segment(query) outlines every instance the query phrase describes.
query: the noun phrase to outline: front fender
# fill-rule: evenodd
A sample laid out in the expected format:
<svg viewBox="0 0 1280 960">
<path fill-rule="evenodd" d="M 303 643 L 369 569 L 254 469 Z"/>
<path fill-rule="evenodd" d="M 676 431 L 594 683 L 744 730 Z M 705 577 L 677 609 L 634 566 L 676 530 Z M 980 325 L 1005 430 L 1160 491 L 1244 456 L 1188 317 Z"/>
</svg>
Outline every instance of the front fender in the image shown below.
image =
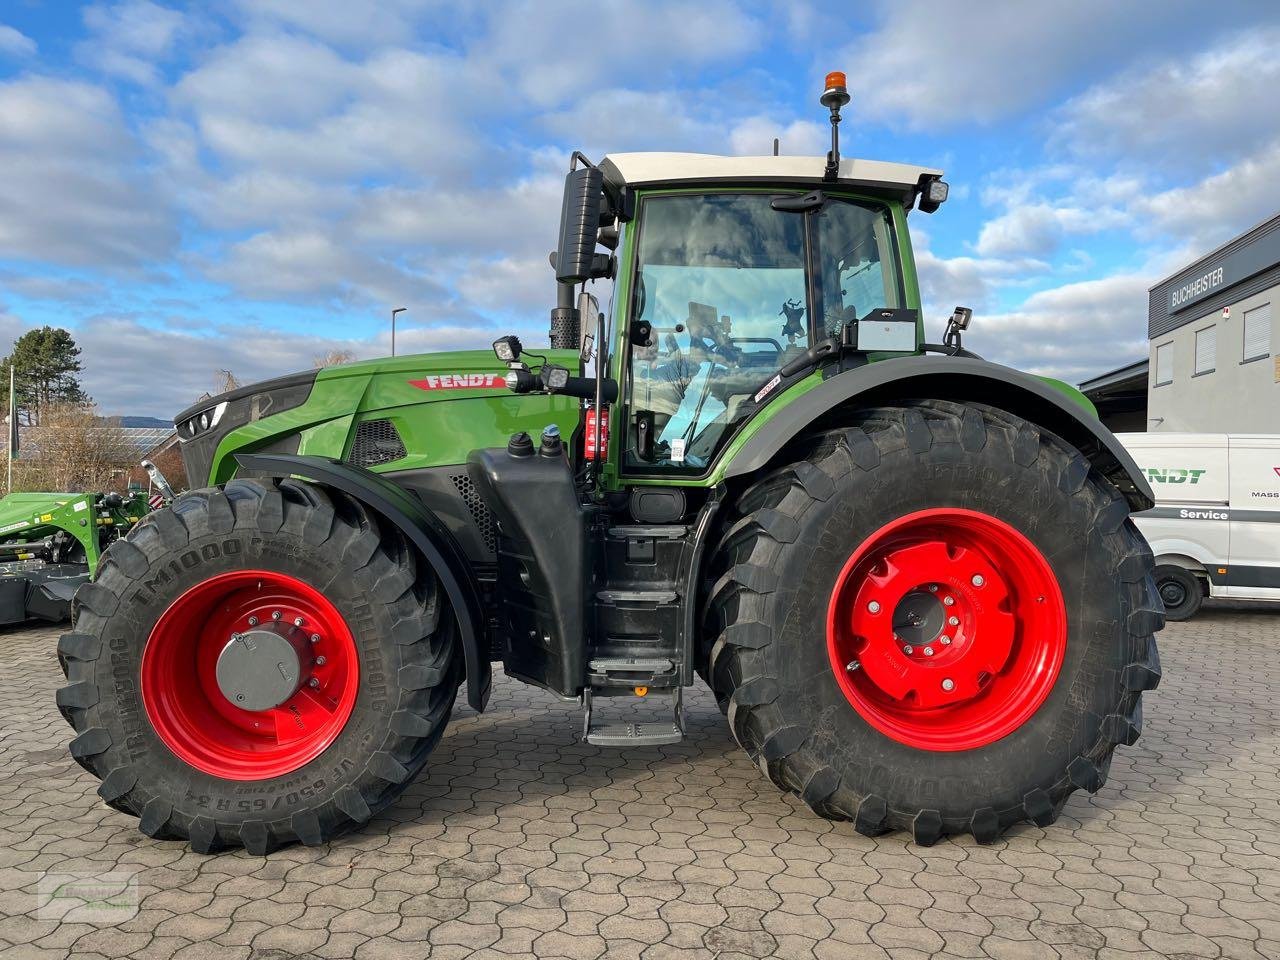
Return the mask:
<svg viewBox="0 0 1280 960">
<path fill-rule="evenodd" d="M 445 526 L 413 496 L 391 481 L 363 468 L 325 457 L 263 454 L 240 454 L 235 457 L 241 470 L 254 475 L 281 478 L 295 476 L 341 492 L 359 501 L 397 527 L 422 554 L 438 577 L 455 614 L 465 660 L 468 704 L 475 710 L 484 711 L 491 687 L 491 668 L 487 654 L 481 649 L 480 624 L 484 623 L 479 597 L 466 560 Z"/>
<path fill-rule="evenodd" d="M 1030 375 L 976 358 L 925 355 L 883 360 L 834 375 L 785 405 L 743 444 L 723 474 L 727 478 L 744 477 L 766 468 L 791 440 L 811 428 L 837 423 L 842 409 L 908 399 L 930 399 L 985 403 L 1021 417 L 1052 432 L 1081 451 L 1082 455 L 1120 490 L 1133 510 L 1145 510 L 1154 505 L 1153 491 L 1129 453 L 1102 423 L 1062 392 Z"/>
</svg>

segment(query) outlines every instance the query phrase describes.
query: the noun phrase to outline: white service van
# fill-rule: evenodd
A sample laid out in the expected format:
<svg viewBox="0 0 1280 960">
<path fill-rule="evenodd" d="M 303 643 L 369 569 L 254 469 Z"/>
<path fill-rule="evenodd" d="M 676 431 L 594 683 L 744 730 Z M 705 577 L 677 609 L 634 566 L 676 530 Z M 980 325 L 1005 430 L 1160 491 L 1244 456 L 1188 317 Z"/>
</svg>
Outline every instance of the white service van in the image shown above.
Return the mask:
<svg viewBox="0 0 1280 960">
<path fill-rule="evenodd" d="M 1280 601 L 1280 435 L 1235 435 L 1155 432 L 1117 435 L 1147 476 L 1156 498 L 1156 507 L 1134 516 L 1138 526 L 1149 542 L 1156 559 L 1156 580 L 1169 620 L 1185 620 L 1195 614 L 1205 596 L 1243 599 Z"/>
</svg>

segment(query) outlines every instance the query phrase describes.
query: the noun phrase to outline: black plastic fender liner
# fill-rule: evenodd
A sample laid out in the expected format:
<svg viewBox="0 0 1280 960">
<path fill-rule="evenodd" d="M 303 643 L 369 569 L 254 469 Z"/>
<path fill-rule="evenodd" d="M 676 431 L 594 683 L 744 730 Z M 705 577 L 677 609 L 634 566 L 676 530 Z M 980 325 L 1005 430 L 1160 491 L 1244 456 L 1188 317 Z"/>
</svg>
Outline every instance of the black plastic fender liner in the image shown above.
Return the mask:
<svg viewBox="0 0 1280 960">
<path fill-rule="evenodd" d="M 1019 416 L 1054 433 L 1072 445 L 1121 491 L 1133 511 L 1152 508 L 1155 497 L 1146 479 L 1128 451 L 1103 424 L 1061 392 L 1031 375 L 980 359 L 924 355 L 898 358 L 871 363 L 834 375 L 786 405 L 744 444 L 725 471 L 725 478 L 747 477 L 765 468 L 788 443 L 812 425 L 831 426 L 838 420 L 838 407 L 907 399 L 930 399 L 986 403 Z"/>
<path fill-rule="evenodd" d="M 477 711 L 484 711 L 490 694 L 492 674 L 486 645 L 482 647 L 479 625 L 484 622 L 480 599 L 466 560 L 445 526 L 410 493 L 386 478 L 360 467 L 330 458 L 299 455 L 238 454 L 235 459 L 242 471 L 255 475 L 280 478 L 297 477 L 341 492 L 358 500 L 396 526 L 422 554 L 437 575 L 455 613 L 465 660 L 468 704 Z"/>
</svg>

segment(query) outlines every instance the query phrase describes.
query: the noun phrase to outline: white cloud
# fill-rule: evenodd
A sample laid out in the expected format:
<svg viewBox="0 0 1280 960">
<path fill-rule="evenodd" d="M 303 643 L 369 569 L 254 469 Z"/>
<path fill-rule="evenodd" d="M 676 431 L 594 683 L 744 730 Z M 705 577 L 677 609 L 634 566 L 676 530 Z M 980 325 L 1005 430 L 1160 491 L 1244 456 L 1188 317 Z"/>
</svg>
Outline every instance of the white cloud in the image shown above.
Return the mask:
<svg viewBox="0 0 1280 960">
<path fill-rule="evenodd" d="M 0 24 L 0 54 L 16 57 L 31 57 L 38 51 L 36 42 L 11 26 Z"/>
<path fill-rule="evenodd" d="M 829 126 L 806 120 L 795 120 L 785 123 L 776 122 L 772 117 L 757 115 L 742 120 L 731 130 L 729 138 L 729 152 L 738 155 L 759 156 L 772 154 L 774 137 L 780 140 L 780 152 L 785 155 L 825 155 L 830 145 Z"/>
<path fill-rule="evenodd" d="M 223 259 L 209 265 L 206 272 L 214 280 L 232 285 L 240 294 L 252 298 L 348 304 L 388 303 L 394 301 L 432 302 L 447 299 L 447 292 L 421 273 L 347 246 L 334 228 L 317 226 L 261 232 L 228 248 Z"/>
<path fill-rule="evenodd" d="M 1156 12 L 1148 5 L 1086 0 L 1065 4 L 1052 0 L 1027 0 L 995 7 L 938 0 L 878 0 L 878 25 L 836 54 L 835 62 L 847 64 L 855 110 L 896 126 L 922 130 L 969 123 L 990 123 L 1029 111 L 1071 93 L 1082 77 L 1104 75 L 1156 48 L 1181 56 L 1231 28 L 1253 29 L 1275 12 L 1265 4 L 1218 4 L 1207 18 L 1202 5 L 1185 0 L 1167 0 Z M 1140 115 L 1143 124 L 1176 122 L 1176 116 Z"/>
<path fill-rule="evenodd" d="M 136 267 L 169 254 L 177 241 L 176 229 L 164 198 L 157 195 L 140 164 L 140 147 L 126 128 L 115 101 L 103 89 L 80 83 L 31 76 L 0 85 L 0 223 L 0 254 L 21 261 L 44 261 L 65 265 L 111 268 Z"/>
<path fill-rule="evenodd" d="M 1134 198 L 1133 208 L 1140 225 L 1139 232 L 1146 236 L 1164 234 L 1199 248 L 1202 253 L 1227 240 L 1280 210 L 1280 138 L 1228 169 L 1192 184 Z"/>
<path fill-rule="evenodd" d="M 937 319 L 949 315 L 954 305 L 968 306 L 980 314 L 993 307 L 1001 290 L 1048 271 L 1049 264 L 1031 257 L 974 257 L 970 256 L 942 257 L 931 251 L 929 235 L 917 225 L 912 231 L 914 254 L 925 317 Z"/>
<path fill-rule="evenodd" d="M 572 0 L 517 0 L 489 6 L 489 33 L 476 48 L 477 55 L 511 77 L 510 93 L 544 108 L 564 104 L 573 109 L 609 78 L 641 76 L 659 86 L 678 67 L 727 62 L 757 47 L 765 39 L 762 24 L 739 5 L 727 0 L 615 0 L 586 7 Z M 587 128 L 596 117 L 581 111 L 579 121 Z"/>
<path fill-rule="evenodd" d="M 483 158 L 473 112 L 484 99 L 496 100 L 499 84 L 473 61 L 452 53 L 425 53 L 389 49 L 361 61 L 345 60 L 328 47 L 310 40 L 273 35 L 247 37 L 218 51 L 178 83 L 174 96 L 193 116 L 203 142 L 221 161 L 246 170 L 263 170 L 328 179 L 359 178 L 372 173 L 398 172 L 423 177 L 467 175 Z"/>
<path fill-rule="evenodd" d="M 1104 278 L 1068 284 L 1032 294 L 1019 306 L 1003 313 L 975 316 L 972 327 L 965 339 L 966 346 L 991 360 L 1032 373 L 1053 376 L 1073 383 L 1147 355 L 1148 343 L 1146 332 L 1148 300 L 1147 291 L 1153 279 L 1149 273 L 1121 273 Z"/>
<path fill-rule="evenodd" d="M 1154 164 L 1160 170 L 1201 170 L 1227 158 L 1248 155 L 1276 135 L 1276 92 L 1280 87 L 1280 27 L 1260 26 L 1234 35 L 1192 58 L 1176 57 L 1130 69 L 1087 90 L 1056 110 L 1051 147 L 1084 157 L 1108 157 L 1131 166 Z"/>
<path fill-rule="evenodd" d="M 166 57 L 183 27 L 184 17 L 182 13 L 146 0 L 127 0 L 111 5 L 102 4 L 87 7 L 82 18 L 93 37 L 77 46 L 77 53 L 80 59 L 107 74 L 146 85 L 155 83 L 158 78 L 157 63 Z"/>
<path fill-rule="evenodd" d="M 1056 252 L 1067 235 L 1089 234 L 1124 223 L 1125 217 L 1121 212 L 1103 207 L 1085 208 L 1071 202 L 1061 205 L 1041 202 L 1014 206 L 982 226 L 975 248 L 978 253 L 987 256 L 1045 257 Z"/>
<path fill-rule="evenodd" d="M 362 47 L 380 44 L 402 43 L 414 34 L 417 21 L 426 10 L 444 8 L 444 4 L 430 0 L 379 0 L 375 3 L 354 3 L 349 0 L 308 0 L 304 4 L 293 0 L 235 0 L 240 14 L 250 29 L 283 26 L 310 34 L 340 47 Z M 463 12 L 450 5 L 450 15 L 457 15 Z"/>
</svg>

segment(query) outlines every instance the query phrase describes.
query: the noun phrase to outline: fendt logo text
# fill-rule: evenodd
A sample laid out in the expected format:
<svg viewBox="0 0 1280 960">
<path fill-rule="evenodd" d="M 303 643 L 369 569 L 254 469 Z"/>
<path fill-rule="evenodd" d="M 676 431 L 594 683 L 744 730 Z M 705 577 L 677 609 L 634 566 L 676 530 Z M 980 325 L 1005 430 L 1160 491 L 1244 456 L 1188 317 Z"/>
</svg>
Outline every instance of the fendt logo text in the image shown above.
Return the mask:
<svg viewBox="0 0 1280 960">
<path fill-rule="evenodd" d="M 1206 469 L 1184 469 L 1146 468 L 1146 473 L 1150 482 L 1159 483 L 1179 484 L 1184 483 L 1197 484 L 1199 480 L 1207 471 Z"/>
<path fill-rule="evenodd" d="M 449 374 L 428 375 L 421 379 L 407 381 L 413 386 L 426 391 L 439 390 L 487 389 L 505 388 L 506 383 L 504 374 L 494 373 L 455 373 Z"/>
</svg>

